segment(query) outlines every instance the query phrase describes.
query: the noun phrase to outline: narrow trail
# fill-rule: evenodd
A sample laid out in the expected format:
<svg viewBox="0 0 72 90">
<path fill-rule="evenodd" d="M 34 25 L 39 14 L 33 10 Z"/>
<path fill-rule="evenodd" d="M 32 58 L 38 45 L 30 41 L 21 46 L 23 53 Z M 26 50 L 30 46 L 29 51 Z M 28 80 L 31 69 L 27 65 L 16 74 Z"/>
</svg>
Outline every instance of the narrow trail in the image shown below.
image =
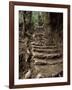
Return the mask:
<svg viewBox="0 0 72 90">
<path fill-rule="evenodd" d="M 59 46 L 59 47 L 54 43 L 53 42 L 51 43 L 48 42 L 48 37 L 47 39 L 46 34 L 43 28 L 39 27 L 41 28 L 38 27 L 36 31 L 34 32 L 33 36 L 33 40 L 31 40 L 30 44 L 32 56 L 30 62 L 30 69 L 28 64 L 27 61 L 29 57 L 29 53 L 26 48 L 28 48 L 24 46 L 28 44 L 25 42 L 23 41 L 25 40 L 21 40 L 20 44 L 19 53 L 21 57 L 19 58 L 24 58 L 26 59 L 21 62 L 23 62 L 22 64 L 24 67 L 23 71 L 24 71 L 21 76 L 21 78 L 27 78 L 25 79 L 30 78 L 41 78 L 56 77 L 62 77 L 63 75 L 63 60 L 62 47 Z"/>
</svg>

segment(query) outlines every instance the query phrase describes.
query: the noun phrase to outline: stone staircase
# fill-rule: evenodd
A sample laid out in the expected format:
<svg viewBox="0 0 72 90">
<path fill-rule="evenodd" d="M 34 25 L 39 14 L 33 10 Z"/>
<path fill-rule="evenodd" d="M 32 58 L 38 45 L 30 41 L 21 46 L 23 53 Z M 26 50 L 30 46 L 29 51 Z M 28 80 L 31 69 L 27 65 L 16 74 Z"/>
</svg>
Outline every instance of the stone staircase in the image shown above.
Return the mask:
<svg viewBox="0 0 72 90">
<path fill-rule="evenodd" d="M 63 70 L 63 61 L 62 56 L 63 58 L 62 52 L 62 48 L 57 46 L 56 44 L 52 43 L 47 43 L 48 41 L 48 37 L 47 39 L 44 31 L 43 33 L 43 29 L 41 33 L 41 31 L 42 30 L 39 31 L 34 33 L 34 39 L 31 43 L 32 50 L 31 50 L 33 57 L 32 55 L 32 60 L 33 64 L 32 62 L 33 74 L 35 74 L 31 77 L 36 78 L 41 78 L 41 76 L 42 74 L 42 77 L 46 78 L 47 77 L 53 77 L 57 75 L 58 77 L 58 73 L 62 72 Z M 59 77 L 61 76 L 63 75 L 59 75 Z M 40 77 L 38 77 L 39 75 Z"/>
</svg>

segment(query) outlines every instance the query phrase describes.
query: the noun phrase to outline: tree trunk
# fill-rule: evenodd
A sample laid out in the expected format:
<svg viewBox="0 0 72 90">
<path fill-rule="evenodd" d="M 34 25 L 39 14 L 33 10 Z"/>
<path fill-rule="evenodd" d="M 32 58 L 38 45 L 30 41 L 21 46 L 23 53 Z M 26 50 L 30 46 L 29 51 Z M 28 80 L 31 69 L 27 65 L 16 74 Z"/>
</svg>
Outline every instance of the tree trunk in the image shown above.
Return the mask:
<svg viewBox="0 0 72 90">
<path fill-rule="evenodd" d="M 51 23 L 50 18 L 50 13 L 44 12 L 43 17 L 44 23 L 44 27 L 46 34 L 46 38 L 48 38 L 48 43 L 52 43 L 52 37 L 51 26 L 50 21 Z"/>
</svg>

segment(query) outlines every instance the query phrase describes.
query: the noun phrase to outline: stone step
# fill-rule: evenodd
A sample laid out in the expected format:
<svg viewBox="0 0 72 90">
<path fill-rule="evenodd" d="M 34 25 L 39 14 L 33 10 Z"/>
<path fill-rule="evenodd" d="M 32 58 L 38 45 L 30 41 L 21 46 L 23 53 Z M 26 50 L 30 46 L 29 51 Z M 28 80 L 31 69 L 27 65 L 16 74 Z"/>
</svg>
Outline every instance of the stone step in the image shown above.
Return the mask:
<svg viewBox="0 0 72 90">
<path fill-rule="evenodd" d="M 41 53 L 59 53 L 61 51 L 58 49 L 32 49 L 33 54 L 34 53 L 38 53 L 36 52 Z"/>
<path fill-rule="evenodd" d="M 62 54 L 58 53 L 46 53 L 40 52 L 42 53 L 36 52 L 31 53 L 34 55 L 32 56 L 44 56 L 49 57 L 60 56 Z"/>
<path fill-rule="evenodd" d="M 39 60 L 35 59 L 34 62 L 35 65 L 48 65 L 49 64 L 50 65 L 62 63 L 64 61 L 62 59 L 54 60 L 46 60 L 48 61 L 44 60 Z"/>
<path fill-rule="evenodd" d="M 33 54 L 34 59 L 35 58 L 42 59 L 56 59 L 62 57 L 62 54 L 58 53 L 54 53 L 56 54 Z"/>
<path fill-rule="evenodd" d="M 55 76 L 56 75 L 63 70 L 63 64 L 61 63 L 56 63 L 58 64 L 54 64 L 42 65 L 34 65 L 34 70 L 35 70 L 40 73 L 46 78 L 47 77 Z"/>
<path fill-rule="evenodd" d="M 52 75 L 47 77 L 47 78 L 50 77 L 62 77 L 63 75 L 63 71 L 60 71 L 60 72 L 52 74 Z M 38 73 L 36 76 L 36 78 L 46 78 L 46 76 L 41 73 Z"/>
<path fill-rule="evenodd" d="M 43 46 L 39 45 L 41 46 L 37 45 L 39 46 L 33 45 L 32 44 L 32 48 L 41 49 L 54 49 L 58 47 L 56 46 Z"/>
<path fill-rule="evenodd" d="M 31 45 L 36 45 L 40 46 L 41 45 L 37 42 L 39 41 L 35 42 L 37 41 L 33 41 L 32 43 L 31 41 Z M 51 43 L 47 44 L 50 46 L 55 46 L 57 44 Z M 41 39 L 41 41 L 42 41 L 42 40 Z M 44 41 L 45 43 L 45 40 Z"/>
<path fill-rule="evenodd" d="M 62 60 L 62 57 L 57 58 L 53 59 L 44 58 L 46 59 L 44 59 L 33 57 L 33 61 L 57 61 Z"/>
</svg>

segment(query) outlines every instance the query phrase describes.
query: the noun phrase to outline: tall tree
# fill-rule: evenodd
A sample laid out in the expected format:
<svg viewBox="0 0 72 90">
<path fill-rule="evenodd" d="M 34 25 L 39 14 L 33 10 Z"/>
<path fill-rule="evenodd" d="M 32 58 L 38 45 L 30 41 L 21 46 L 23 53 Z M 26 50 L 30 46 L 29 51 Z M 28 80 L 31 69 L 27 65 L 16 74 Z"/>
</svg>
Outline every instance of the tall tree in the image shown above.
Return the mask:
<svg viewBox="0 0 72 90">
<path fill-rule="evenodd" d="M 49 32 L 51 28 L 50 25 L 50 13 L 46 12 L 43 12 L 44 25 L 44 28 Z"/>
<path fill-rule="evenodd" d="M 46 35 L 46 39 L 47 37 L 48 39 L 47 43 L 52 43 L 53 42 L 52 39 L 53 41 L 52 36 L 52 32 L 51 28 L 52 30 L 51 26 L 50 21 L 51 23 L 50 15 L 51 14 L 47 12 L 43 12 L 43 15 L 44 27 Z"/>
<path fill-rule="evenodd" d="M 31 30 L 31 24 L 32 12 L 30 11 L 23 11 L 23 28 L 22 33 L 24 38 L 26 34 L 27 36 L 27 33 L 31 31 L 30 28 Z"/>
</svg>

